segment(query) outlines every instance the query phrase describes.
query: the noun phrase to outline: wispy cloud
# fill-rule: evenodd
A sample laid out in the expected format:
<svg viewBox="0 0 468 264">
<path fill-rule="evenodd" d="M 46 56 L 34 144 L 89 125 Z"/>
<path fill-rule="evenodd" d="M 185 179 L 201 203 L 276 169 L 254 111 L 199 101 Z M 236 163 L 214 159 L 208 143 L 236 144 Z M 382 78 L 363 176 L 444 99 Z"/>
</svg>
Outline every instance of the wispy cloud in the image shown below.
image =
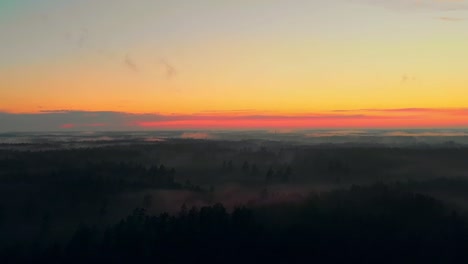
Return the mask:
<svg viewBox="0 0 468 264">
<path fill-rule="evenodd" d="M 89 37 L 88 29 L 84 28 L 79 29 L 81 30 L 67 32 L 65 33 L 65 37 L 75 45 L 76 45 L 76 47 L 81 49 L 84 48 L 88 48 L 87 41 Z"/>
<path fill-rule="evenodd" d="M 165 59 L 160 59 L 160 62 L 161 64 L 164 68 L 165 72 L 165 76 L 167 79 L 171 79 L 176 76 L 178 72 L 177 71 L 175 67 Z"/>
<path fill-rule="evenodd" d="M 255 112 L 258 110 L 252 109 L 230 109 L 228 110 L 206 110 L 201 112 L 206 113 L 225 113 L 242 112 Z"/>
<path fill-rule="evenodd" d="M 374 108 L 368 108 L 368 109 L 342 110 L 334 110 L 331 112 L 362 113 L 364 112 L 369 113 L 369 112 L 376 113 L 417 113 L 422 114 L 420 113 L 427 114 L 436 113 L 440 113 L 456 115 L 468 115 L 468 108 L 390 108 L 388 109 L 384 108 L 380 109 Z"/>
<path fill-rule="evenodd" d="M 135 62 L 133 58 L 132 58 L 127 54 L 124 59 L 124 65 L 130 70 L 134 72 L 139 72 L 139 68 Z"/>
<path fill-rule="evenodd" d="M 373 5 L 381 6 L 387 8 L 395 10 L 405 11 L 418 10 L 426 10 L 449 11 L 464 10 L 468 9 L 468 5 L 467 1 L 463 0 L 353 0 L 354 2 L 359 3 L 365 3 Z"/>
<path fill-rule="evenodd" d="M 451 17 L 437 17 L 437 19 L 442 21 L 449 22 L 460 22 L 465 20 L 461 18 Z"/>
<path fill-rule="evenodd" d="M 416 77 L 411 75 L 405 74 L 404 73 L 401 77 L 401 83 L 404 84 L 411 81 L 415 81 L 416 79 Z"/>
</svg>

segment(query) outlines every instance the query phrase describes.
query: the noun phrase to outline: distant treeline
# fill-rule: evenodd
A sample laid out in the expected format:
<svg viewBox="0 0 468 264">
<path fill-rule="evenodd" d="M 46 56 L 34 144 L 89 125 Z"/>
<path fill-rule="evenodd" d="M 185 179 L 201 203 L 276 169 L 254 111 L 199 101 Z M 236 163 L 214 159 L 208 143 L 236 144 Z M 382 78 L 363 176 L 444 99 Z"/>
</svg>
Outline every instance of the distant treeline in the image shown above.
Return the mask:
<svg viewBox="0 0 468 264">
<path fill-rule="evenodd" d="M 48 151 L 40 152 L 9 152 L 10 155 L 0 158 L 0 179 L 3 184 L 24 182 L 28 184 L 51 185 L 55 185 L 66 191 L 70 189 L 87 189 L 90 193 L 94 189 L 104 192 L 117 192 L 121 191 L 125 188 L 149 188 L 178 189 L 187 188 L 193 190 L 201 190 L 201 188 L 190 183 L 180 183 L 175 180 L 175 176 L 176 172 L 175 168 L 168 168 L 164 164 L 156 165 L 145 165 L 141 162 L 123 161 L 107 161 L 110 155 L 118 156 L 119 152 L 113 153 L 108 153 L 109 149 L 90 149 L 85 151 L 81 150 Z M 99 153 L 100 156 L 94 157 L 93 153 Z M 124 154 L 130 154 L 125 151 Z"/>
<path fill-rule="evenodd" d="M 126 218 L 104 230 L 89 226 L 80 226 L 67 244 L 42 245 L 33 243 L 26 245 L 11 245 L 1 251 L 1 262 L 88 263 L 254 263 L 466 263 L 468 259 L 468 221 L 465 216 L 449 209 L 431 197 L 404 191 L 393 186 L 379 184 L 368 187 L 355 186 L 350 189 L 334 191 L 320 195 L 311 195 L 304 203 L 290 204 L 280 204 L 254 208 L 238 207 L 230 212 L 221 204 L 197 208 L 182 207 L 178 214 L 148 215 L 144 209 L 137 209 Z"/>
</svg>

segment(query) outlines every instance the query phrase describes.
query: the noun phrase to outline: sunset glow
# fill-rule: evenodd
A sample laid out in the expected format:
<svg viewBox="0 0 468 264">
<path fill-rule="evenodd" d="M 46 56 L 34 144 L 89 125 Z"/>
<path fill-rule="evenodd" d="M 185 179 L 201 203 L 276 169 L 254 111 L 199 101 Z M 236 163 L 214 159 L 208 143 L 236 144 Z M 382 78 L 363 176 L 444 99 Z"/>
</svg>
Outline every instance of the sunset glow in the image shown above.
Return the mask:
<svg viewBox="0 0 468 264">
<path fill-rule="evenodd" d="M 376 1 L 361 0 L 296 1 L 208 1 L 91 0 L 65 1 L 0 0 L 0 113 L 0 130 L 10 131 L 16 128 L 44 129 L 40 123 L 49 124 L 50 130 L 91 129 L 176 129 L 329 128 L 468 127 L 468 122 L 468 1 L 412 0 Z M 116 113 L 117 119 L 83 118 L 71 121 L 66 114 L 50 114 L 59 111 L 94 114 L 104 112 Z M 38 124 L 23 125 L 32 114 Z"/>
</svg>

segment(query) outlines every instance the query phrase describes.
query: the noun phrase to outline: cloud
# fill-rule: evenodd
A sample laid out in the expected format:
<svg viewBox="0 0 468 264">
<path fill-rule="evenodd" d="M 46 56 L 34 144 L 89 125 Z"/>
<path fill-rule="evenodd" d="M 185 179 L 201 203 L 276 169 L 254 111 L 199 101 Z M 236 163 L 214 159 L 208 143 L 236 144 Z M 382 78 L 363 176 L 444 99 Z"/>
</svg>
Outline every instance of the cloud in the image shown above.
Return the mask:
<svg viewBox="0 0 468 264">
<path fill-rule="evenodd" d="M 77 31 L 66 32 L 65 35 L 65 37 L 79 48 L 85 48 L 87 43 L 88 37 L 88 30 L 84 28 L 81 29 Z"/>
<path fill-rule="evenodd" d="M 463 10 L 468 9 L 468 5 L 467 1 L 463 0 L 353 0 L 354 2 L 359 3 L 363 3 L 380 6 L 391 9 L 401 11 L 422 10 L 450 11 Z"/>
<path fill-rule="evenodd" d="M 367 114 L 371 113 L 373 114 L 377 113 L 384 114 L 393 113 L 420 114 L 432 114 L 436 113 L 456 115 L 468 115 L 468 108 L 394 108 L 384 109 L 371 108 L 367 109 L 343 110 L 334 110 L 330 112 L 339 113 L 367 113 Z"/>
<path fill-rule="evenodd" d="M 208 110 L 201 112 L 204 113 L 218 114 L 221 113 L 249 113 L 256 112 L 255 109 L 233 109 L 231 110 Z"/>
<path fill-rule="evenodd" d="M 36 113 L 12 113 L 0 112 L 0 131 L 4 132 L 27 131 L 55 131 L 65 130 L 88 131 L 115 131 L 175 129 L 274 129 L 303 129 L 314 128 L 347 129 L 348 133 L 357 129 L 371 128 L 442 127 L 468 127 L 468 108 L 443 109 L 431 108 L 401 108 L 399 109 L 372 109 L 350 110 L 337 110 L 328 112 L 291 115 L 243 113 L 204 113 L 187 115 L 181 114 L 160 114 L 156 113 L 138 114 L 122 112 L 101 111 L 46 110 Z M 185 135 L 190 136 L 202 136 L 200 135 Z"/>
<path fill-rule="evenodd" d="M 401 83 L 403 84 L 411 81 L 415 81 L 417 79 L 415 78 L 417 77 L 413 76 L 407 74 L 403 74 L 401 78 Z"/>
<path fill-rule="evenodd" d="M 88 37 L 88 33 L 87 29 L 81 29 L 81 30 L 78 34 L 76 38 L 76 43 L 78 47 L 83 48 L 86 42 Z"/>
<path fill-rule="evenodd" d="M 151 129 L 263 129 L 267 128 L 284 129 L 327 128 L 373 128 L 418 127 L 452 127 L 468 126 L 468 109 L 435 109 L 413 108 L 407 108 L 405 109 L 389 109 L 359 110 L 337 113 L 338 112 L 290 115 L 260 114 L 231 114 L 227 113 L 213 114 L 173 115 L 158 115 L 156 116 L 148 115 L 144 117 L 136 116 L 137 119 L 131 124 L 135 127 Z"/>
<path fill-rule="evenodd" d="M 126 113 L 113 112 L 107 111 L 98 112 L 78 111 L 58 109 L 59 110 L 46 110 L 36 113 L 10 113 L 0 112 L 0 131 L 43 131 L 72 130 L 120 130 L 126 127 L 130 115 Z"/>
<path fill-rule="evenodd" d="M 139 68 L 133 59 L 127 54 L 124 59 L 124 65 L 130 70 L 134 72 L 139 72 Z"/>
<path fill-rule="evenodd" d="M 60 125 L 60 128 L 65 129 L 72 129 L 76 127 L 76 126 L 75 124 L 71 124 L 68 123 Z"/>
<path fill-rule="evenodd" d="M 465 19 L 453 17 L 438 17 L 437 19 L 442 21 L 451 22 L 460 22 L 464 20 Z"/>
<path fill-rule="evenodd" d="M 169 63 L 166 59 L 160 59 L 161 66 L 162 64 L 163 66 L 165 71 L 165 75 L 167 79 L 171 79 L 175 76 L 177 75 L 177 71 L 173 65 Z"/>
</svg>

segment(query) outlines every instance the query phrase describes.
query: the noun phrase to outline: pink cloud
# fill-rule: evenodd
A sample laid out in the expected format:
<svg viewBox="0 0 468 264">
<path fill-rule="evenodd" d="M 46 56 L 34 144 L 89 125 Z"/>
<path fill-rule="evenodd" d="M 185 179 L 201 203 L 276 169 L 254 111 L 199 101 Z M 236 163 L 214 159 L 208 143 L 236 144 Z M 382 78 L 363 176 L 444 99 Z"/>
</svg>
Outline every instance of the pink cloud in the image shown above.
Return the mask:
<svg viewBox="0 0 468 264">
<path fill-rule="evenodd" d="M 71 129 L 77 126 L 74 124 L 62 124 L 60 127 L 60 128 L 65 129 Z"/>
</svg>

